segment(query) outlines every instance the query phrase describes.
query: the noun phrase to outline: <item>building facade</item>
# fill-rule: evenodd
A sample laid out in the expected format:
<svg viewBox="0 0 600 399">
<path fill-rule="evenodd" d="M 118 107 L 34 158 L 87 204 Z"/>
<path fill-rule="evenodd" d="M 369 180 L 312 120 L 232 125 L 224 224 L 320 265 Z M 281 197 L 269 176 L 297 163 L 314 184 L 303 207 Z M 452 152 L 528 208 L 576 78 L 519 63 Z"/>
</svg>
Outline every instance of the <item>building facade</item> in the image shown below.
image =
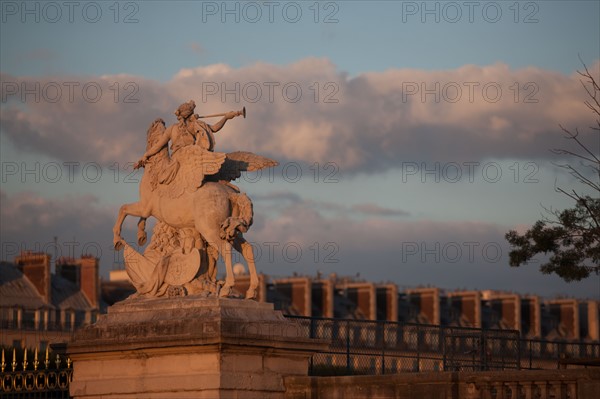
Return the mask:
<svg viewBox="0 0 600 399">
<path fill-rule="evenodd" d="M 99 314 L 100 306 L 100 295 L 99 264 L 98 259 L 91 257 L 83 257 L 78 259 L 64 258 L 58 259 L 56 263 L 56 273 L 51 273 L 50 255 L 42 253 L 24 252 L 16 258 L 14 263 L 3 262 L 0 266 L 0 343 L 5 346 L 22 347 L 40 346 L 43 350 L 49 343 L 64 341 L 69 338 L 72 332 L 80 326 L 94 322 Z"/>
<path fill-rule="evenodd" d="M 412 323 L 442 326 L 508 330 L 518 330 L 522 338 L 567 342 L 600 342 L 600 302 L 595 300 L 557 299 L 543 300 L 539 297 L 487 290 L 445 291 L 436 287 L 424 287 L 401 290 L 393 283 L 375 283 L 333 274 L 325 278 L 321 276 L 294 276 L 282 278 L 273 278 L 260 274 L 257 300 L 272 303 L 286 314 L 298 316 Z M 0 267 L 0 302 L 1 344 L 6 345 L 31 347 L 38 344 L 66 340 L 75 328 L 95 321 L 99 313 L 105 312 L 108 306 L 125 299 L 135 291 L 124 270 L 112 270 L 109 281 L 101 281 L 98 272 L 98 259 L 91 257 L 57 259 L 56 273 L 52 274 L 50 258 L 47 254 L 24 252 L 12 263 L 3 263 Z M 247 274 L 240 273 L 236 277 L 236 291 L 242 296 L 247 290 L 250 280 Z"/>
</svg>

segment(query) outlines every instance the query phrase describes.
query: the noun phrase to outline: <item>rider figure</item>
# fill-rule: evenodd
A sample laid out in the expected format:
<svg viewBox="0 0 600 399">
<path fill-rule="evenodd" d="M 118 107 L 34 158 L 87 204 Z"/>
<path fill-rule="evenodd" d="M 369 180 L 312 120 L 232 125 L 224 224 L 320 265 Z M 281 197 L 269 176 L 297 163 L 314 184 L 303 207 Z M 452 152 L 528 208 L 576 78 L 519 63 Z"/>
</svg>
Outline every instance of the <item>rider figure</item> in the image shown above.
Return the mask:
<svg viewBox="0 0 600 399">
<path fill-rule="evenodd" d="M 218 122 L 213 125 L 211 125 L 200 120 L 198 115 L 194 115 L 195 106 L 195 102 L 191 99 L 189 102 L 181 104 L 175 112 L 179 122 L 167 128 L 160 140 L 151 148 L 147 150 L 139 161 L 135 164 L 134 168 L 143 167 L 150 157 L 157 153 L 166 145 L 171 141 L 171 155 L 175 154 L 177 150 L 183 147 L 196 144 L 208 151 L 213 151 L 214 147 L 214 138 L 213 133 L 220 131 L 228 120 L 240 115 L 240 112 L 233 111 L 229 112 Z M 199 126 L 199 130 L 194 130 L 191 124 L 195 122 L 195 126 Z"/>
</svg>

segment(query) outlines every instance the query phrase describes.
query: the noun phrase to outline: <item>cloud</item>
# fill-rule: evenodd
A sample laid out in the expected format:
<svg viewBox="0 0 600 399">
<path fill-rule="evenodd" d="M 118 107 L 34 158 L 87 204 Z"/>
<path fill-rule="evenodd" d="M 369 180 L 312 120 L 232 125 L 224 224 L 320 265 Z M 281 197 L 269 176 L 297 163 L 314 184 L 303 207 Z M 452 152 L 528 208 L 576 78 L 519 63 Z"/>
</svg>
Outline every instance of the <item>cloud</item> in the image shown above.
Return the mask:
<svg viewBox="0 0 600 399">
<path fill-rule="evenodd" d="M 20 54 L 19 54 L 15 63 L 42 62 L 47 62 L 58 58 L 57 54 L 50 50 L 45 48 L 34 48 L 36 49 L 27 50 Z"/>
<path fill-rule="evenodd" d="M 379 216 L 391 216 L 389 217 L 398 216 L 406 216 L 410 215 L 408 212 L 401 210 L 382 207 L 376 204 L 370 203 L 365 203 L 363 204 L 359 204 L 352 206 L 352 210 L 363 213 L 368 215 Z"/>
<path fill-rule="evenodd" d="M 564 145 L 558 125 L 581 128 L 584 141 L 593 139 L 587 128 L 594 118 L 584 104 L 585 96 L 577 74 L 567 75 L 534 67 L 512 69 L 503 64 L 483 66 L 467 65 L 453 70 L 427 71 L 411 69 L 392 69 L 382 72 L 368 72 L 351 78 L 326 59 L 309 58 L 284 66 L 261 63 L 236 68 L 223 64 L 218 64 L 181 70 L 166 83 L 129 75 L 28 77 L 2 75 L 2 132 L 18 146 L 64 160 L 96 161 L 106 163 L 135 161 L 145 149 L 145 130 L 155 118 L 162 117 L 169 123 L 175 123 L 173 112 L 179 103 L 195 98 L 199 115 L 247 107 L 248 119 L 235 119 L 216 135 L 218 151 L 247 150 L 283 161 L 301 161 L 309 164 L 333 162 L 345 173 L 386 171 L 408 161 L 430 162 L 441 161 L 461 162 L 488 159 L 535 159 L 556 157 L 547 150 Z M 40 95 L 23 94 L 21 88 L 35 88 L 37 83 Z M 63 96 L 56 102 L 47 101 L 54 98 L 58 86 Z M 73 102 L 69 96 L 69 84 L 74 87 Z M 97 87 L 101 88 L 101 96 L 93 96 Z M 600 66 L 598 62 L 589 70 L 597 71 Z"/>
<path fill-rule="evenodd" d="M 316 208 L 311 200 L 301 200 L 289 203 L 276 213 L 270 207 L 268 213 L 257 212 L 255 219 L 259 221 L 245 236 L 256 248 L 258 270 L 272 276 L 288 276 L 294 273 L 314 275 L 318 272 L 325 274 L 352 275 L 359 273 L 368 281 L 392 281 L 402 287 L 422 285 L 426 284 L 449 289 L 457 288 L 505 290 L 549 296 L 570 294 L 580 297 L 593 297 L 597 292 L 597 283 L 591 280 L 574 283 L 566 283 L 555 276 L 542 275 L 539 269 L 539 261 L 517 268 L 508 267 L 508 254 L 510 249 L 503 235 L 510 229 L 515 227 L 471 220 L 453 221 L 413 220 L 390 217 L 372 216 L 358 219 L 343 215 L 328 216 Z"/>
<path fill-rule="evenodd" d="M 301 202 L 302 200 L 301 196 L 295 193 L 288 191 L 275 191 L 267 193 L 258 193 L 253 195 L 253 200 L 258 201 L 288 201 L 294 203 Z"/>
<path fill-rule="evenodd" d="M 197 42 L 192 42 L 188 44 L 188 47 L 190 50 L 198 55 L 203 55 L 206 50 L 205 49 L 203 45 Z"/>
<path fill-rule="evenodd" d="M 541 275 L 536 264 L 515 269 L 508 267 L 507 258 L 508 248 L 503 236 L 510 227 L 475 221 L 449 221 L 409 220 L 393 217 L 369 216 L 359 219 L 341 213 L 330 216 L 314 207 L 313 201 L 292 196 L 281 195 L 287 205 L 268 212 L 257 211 L 255 217 L 256 222 L 245 236 L 255 247 L 258 270 L 271 276 L 288 276 L 295 272 L 314 275 L 318 270 L 326 274 L 334 272 L 340 275 L 354 275 L 358 272 L 369 281 L 393 281 L 402 286 L 428 284 L 448 288 L 465 287 L 469 288 L 511 290 L 549 295 L 570 292 L 582 297 L 595 295 L 598 284 L 591 281 L 567 284 L 554 277 Z M 83 252 L 101 257 L 102 273 L 105 277 L 114 263 L 122 263 L 122 252 L 114 252 L 112 248 L 112 225 L 116 217 L 116 209 L 101 207 L 93 196 L 66 196 L 54 199 L 44 198 L 34 193 L 8 194 L 0 190 L 1 212 L 0 236 L 2 260 L 12 261 L 20 250 L 37 250 L 64 256 L 80 256 Z M 136 218 L 129 218 L 122 235 L 127 241 L 134 241 Z M 390 211 L 372 204 L 362 204 L 357 208 Z M 54 247 L 54 235 L 58 235 L 58 247 Z M 272 195 L 270 202 L 277 202 L 278 195 Z M 146 230 L 151 234 L 152 222 Z"/>
<path fill-rule="evenodd" d="M 253 194 L 252 197 L 253 201 L 260 203 L 264 202 L 268 202 L 268 209 L 273 209 L 280 210 L 295 205 L 299 205 L 305 208 L 333 213 L 339 216 L 351 218 L 355 216 L 386 217 L 409 216 L 409 212 L 402 210 L 383 207 L 374 203 L 361 203 L 350 206 L 343 205 L 338 202 L 333 202 L 302 198 L 299 194 L 289 191 L 273 191 L 273 192 Z"/>
<path fill-rule="evenodd" d="M 0 198 L 2 205 L 0 209 L 0 221 L 1 253 L 2 261 L 12 261 L 21 250 L 43 251 L 52 254 L 80 257 L 83 253 L 100 257 L 106 271 L 117 258 L 112 248 L 112 226 L 117 216 L 117 209 L 101 206 L 96 197 L 89 195 L 67 196 L 54 199 L 45 198 L 33 192 L 23 192 L 11 195 L 0 190 Z M 125 234 L 132 238 L 131 227 L 127 224 Z M 57 246 L 53 241 L 57 237 Z"/>
<path fill-rule="evenodd" d="M 267 240 L 270 236 L 284 240 L 293 241 L 306 245 L 316 241 L 326 242 L 330 241 L 343 242 L 345 247 L 357 251 L 365 251 L 388 250 L 392 248 L 399 249 L 398 244 L 405 242 L 423 242 L 480 241 L 484 239 L 503 240 L 504 227 L 489 223 L 473 221 L 444 222 L 428 220 L 409 220 L 381 216 L 404 216 L 408 212 L 397 210 L 392 210 L 372 204 L 360 204 L 350 209 L 360 208 L 365 218 L 352 218 L 352 212 L 337 213 L 330 216 L 316 208 L 312 199 L 286 205 L 277 214 L 257 213 L 255 219 L 264 220 L 261 227 L 251 233 Z"/>
</svg>

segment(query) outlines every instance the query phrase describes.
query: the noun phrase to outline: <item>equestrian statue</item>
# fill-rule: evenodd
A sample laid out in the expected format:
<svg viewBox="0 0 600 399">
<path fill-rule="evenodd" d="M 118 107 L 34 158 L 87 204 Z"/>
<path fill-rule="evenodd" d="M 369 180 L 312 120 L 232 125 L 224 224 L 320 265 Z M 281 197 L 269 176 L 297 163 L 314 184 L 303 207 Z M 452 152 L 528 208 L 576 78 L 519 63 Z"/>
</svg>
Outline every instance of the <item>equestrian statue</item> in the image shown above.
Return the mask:
<svg viewBox="0 0 600 399">
<path fill-rule="evenodd" d="M 235 283 L 232 262 L 232 249 L 237 250 L 246 261 L 251 279 L 245 298 L 257 299 L 258 280 L 252 246 L 243 237 L 253 223 L 253 207 L 250 198 L 231 182 L 241 176 L 243 171 L 254 171 L 278 165 L 274 160 L 248 152 L 219 153 L 214 151 L 215 142 L 214 134 L 223 128 L 227 121 L 238 116 L 246 117 L 246 110 L 203 116 L 194 113 L 195 103 L 191 100 L 179 106 L 175 113 L 179 122 L 167 127 L 162 119 L 156 119 L 148 129 L 146 151 L 133 168 L 145 168 L 139 187 L 139 201 L 121 206 L 113 231 L 113 244 L 117 250 L 124 249 L 125 268 L 137 292 L 134 297 L 151 297 L 195 295 L 231 297 Z M 157 219 L 150 242 L 142 255 L 121 238 L 122 224 L 127 215 L 139 217 L 137 239 L 140 246 L 147 242 L 146 219 L 151 216 Z M 217 261 L 220 255 L 225 263 L 225 282 L 217 282 Z M 201 119 L 221 115 L 221 121 L 211 125 Z"/>
</svg>

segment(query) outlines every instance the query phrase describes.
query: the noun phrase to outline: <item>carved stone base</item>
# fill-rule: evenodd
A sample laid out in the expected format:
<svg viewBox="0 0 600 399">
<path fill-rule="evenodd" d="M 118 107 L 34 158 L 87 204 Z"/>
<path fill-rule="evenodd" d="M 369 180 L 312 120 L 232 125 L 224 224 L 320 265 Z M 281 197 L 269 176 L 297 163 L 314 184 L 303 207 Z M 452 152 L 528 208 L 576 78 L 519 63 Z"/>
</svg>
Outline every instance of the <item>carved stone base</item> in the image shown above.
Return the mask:
<svg viewBox="0 0 600 399">
<path fill-rule="evenodd" d="M 64 348 L 73 361 L 74 370 L 70 393 L 75 398 L 109 397 L 130 398 L 284 398 L 283 377 L 307 375 L 309 355 L 323 348 L 323 343 L 305 338 L 299 325 L 284 318 L 281 312 L 273 310 L 273 304 L 231 299 L 183 297 L 164 299 L 141 299 L 125 301 L 110 307 L 107 315 L 101 316 L 97 323 L 76 332 L 73 339 Z"/>
</svg>

